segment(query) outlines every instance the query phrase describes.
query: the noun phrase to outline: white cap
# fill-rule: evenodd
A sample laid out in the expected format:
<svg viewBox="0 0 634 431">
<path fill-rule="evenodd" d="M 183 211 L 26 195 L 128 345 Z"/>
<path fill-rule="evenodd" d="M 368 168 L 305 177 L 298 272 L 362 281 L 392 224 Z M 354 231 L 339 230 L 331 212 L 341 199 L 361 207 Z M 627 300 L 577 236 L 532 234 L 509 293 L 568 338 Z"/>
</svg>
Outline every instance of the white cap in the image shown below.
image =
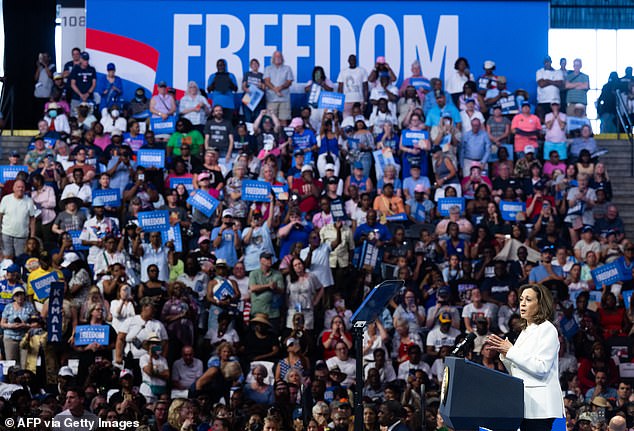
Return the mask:
<svg viewBox="0 0 634 431">
<path fill-rule="evenodd" d="M 222 217 L 233 217 L 233 211 L 230 209 L 225 209 L 222 213 Z"/>
<path fill-rule="evenodd" d="M 64 254 L 64 258 L 63 261 L 60 265 L 62 268 L 66 268 L 71 264 L 76 261 L 80 260 L 80 258 L 76 253 L 72 252 Z"/>
<path fill-rule="evenodd" d="M 491 60 L 486 60 L 484 63 L 484 69 L 493 69 L 495 66 L 495 62 Z"/>
<path fill-rule="evenodd" d="M 312 166 L 311 166 L 307 164 L 307 165 L 302 166 L 301 171 L 302 175 L 305 172 L 313 172 L 313 170 Z"/>
<path fill-rule="evenodd" d="M 65 377 L 74 377 L 75 375 L 71 367 L 67 366 L 62 366 L 64 367 L 61 367 L 58 373 L 58 376 Z"/>
<path fill-rule="evenodd" d="M 325 170 L 325 171 L 332 170 L 330 171 L 335 171 L 335 165 L 331 163 L 327 164 L 326 163 Z"/>
</svg>

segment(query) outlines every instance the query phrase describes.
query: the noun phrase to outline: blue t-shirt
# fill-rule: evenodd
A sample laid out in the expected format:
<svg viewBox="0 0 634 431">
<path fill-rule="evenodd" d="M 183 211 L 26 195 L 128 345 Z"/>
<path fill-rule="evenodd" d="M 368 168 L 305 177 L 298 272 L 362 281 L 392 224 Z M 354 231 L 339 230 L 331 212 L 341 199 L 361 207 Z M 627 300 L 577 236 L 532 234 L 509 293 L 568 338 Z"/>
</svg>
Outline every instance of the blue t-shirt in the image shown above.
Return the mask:
<svg viewBox="0 0 634 431">
<path fill-rule="evenodd" d="M 358 226 L 355 232 L 354 237 L 355 242 L 358 242 L 363 235 L 367 235 L 371 232 L 373 232 L 377 235 L 377 239 L 384 242 L 390 240 L 392 236 L 389 230 L 386 226 L 379 223 L 375 223 L 372 227 L 366 223 L 365 223 Z"/>
<path fill-rule="evenodd" d="M 235 246 L 235 237 L 236 233 L 231 229 L 225 229 L 222 233 L 222 239 L 221 243 L 219 247 L 215 248 L 215 254 L 218 259 L 226 259 L 228 267 L 233 267 L 237 262 L 237 254 Z M 217 227 L 212 230 L 211 239 L 212 243 L 219 236 L 221 227 Z"/>
<path fill-rule="evenodd" d="M 403 182 L 403 191 L 408 190 L 409 196 L 413 197 L 415 188 L 418 184 L 422 184 L 425 189 L 430 189 L 431 187 L 429 179 L 425 176 L 421 176 L 416 180 L 412 179 L 414 178 L 410 176 L 405 178 Z"/>
<path fill-rule="evenodd" d="M 313 131 L 309 129 L 304 129 L 302 134 L 294 133 L 292 138 L 293 146 L 293 152 L 299 149 L 303 151 L 314 146 L 317 143 L 315 135 Z M 305 152 L 305 163 L 310 163 L 312 160 L 312 152 Z"/>
<path fill-rule="evenodd" d="M 456 125 L 461 123 L 461 119 L 459 110 L 453 105 L 447 104 L 441 109 L 437 106 L 434 107 L 429 111 L 427 115 L 425 124 L 429 127 L 431 127 L 439 125 L 441 121 L 442 115 L 446 113 L 450 114 L 454 124 Z"/>
<path fill-rule="evenodd" d="M 534 267 L 531 271 L 529 275 L 529 281 L 532 283 L 538 283 L 549 276 L 548 272 L 542 264 L 538 266 Z M 552 265 L 552 271 L 557 275 L 563 277 L 563 272 L 561 267 Z"/>
<path fill-rule="evenodd" d="M 211 98 L 213 102 L 214 106 L 218 105 L 224 108 L 233 109 L 235 108 L 234 93 L 231 89 L 227 88 L 226 91 L 220 91 L 217 87 L 216 90 L 211 93 Z M 233 84 L 237 87 L 237 81 L 233 73 L 227 73 L 228 77 Z M 208 88 L 212 84 L 217 74 L 215 73 L 209 76 L 207 84 Z"/>
<path fill-rule="evenodd" d="M 282 239 L 279 257 L 283 257 L 289 254 L 293 245 L 298 242 L 302 243 L 304 247 L 308 246 L 308 240 L 309 234 L 312 230 L 312 226 L 307 225 L 300 228 L 293 228 L 286 237 Z"/>
</svg>

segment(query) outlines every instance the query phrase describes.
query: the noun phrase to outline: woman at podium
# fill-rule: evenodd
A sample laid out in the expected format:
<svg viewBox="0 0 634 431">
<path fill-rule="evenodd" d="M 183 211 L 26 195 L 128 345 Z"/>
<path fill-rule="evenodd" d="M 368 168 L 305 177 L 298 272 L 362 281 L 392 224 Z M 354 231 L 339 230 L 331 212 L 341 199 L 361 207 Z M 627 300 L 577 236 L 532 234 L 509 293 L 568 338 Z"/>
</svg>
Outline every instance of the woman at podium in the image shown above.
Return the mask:
<svg viewBox="0 0 634 431">
<path fill-rule="evenodd" d="M 554 309 L 553 299 L 549 290 L 540 284 L 529 284 L 521 287 L 519 291 L 519 308 L 522 321 L 522 331 L 514 344 L 495 335 L 491 335 L 488 340 L 494 350 L 498 351 L 505 366 L 512 376 L 522 379 L 524 383 L 524 417 L 520 427 L 520 431 L 550 431 L 555 418 L 561 418 L 564 414 L 563 398 L 558 378 L 558 360 L 559 342 L 557 330 L 551 321 Z"/>
</svg>

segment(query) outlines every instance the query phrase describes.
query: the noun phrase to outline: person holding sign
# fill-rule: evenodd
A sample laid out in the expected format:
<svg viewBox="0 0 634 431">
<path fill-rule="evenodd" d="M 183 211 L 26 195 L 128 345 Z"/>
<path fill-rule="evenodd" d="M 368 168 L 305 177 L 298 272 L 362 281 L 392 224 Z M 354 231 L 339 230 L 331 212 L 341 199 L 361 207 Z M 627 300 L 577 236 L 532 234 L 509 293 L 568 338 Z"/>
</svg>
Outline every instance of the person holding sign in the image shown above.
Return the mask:
<svg viewBox="0 0 634 431">
<path fill-rule="evenodd" d="M 233 310 L 237 310 L 236 306 L 240 298 L 240 293 L 236 281 L 228 279 L 229 273 L 229 268 L 225 259 L 218 259 L 215 264 L 216 274 L 214 278 L 210 280 L 207 286 L 207 291 L 206 298 L 209 304 L 209 312 L 208 327 L 210 331 L 217 329 L 218 325 L 218 318 L 221 313 Z"/>
<path fill-rule="evenodd" d="M 214 228 L 211 233 L 211 239 L 215 254 L 218 259 L 222 259 L 226 261 L 229 267 L 233 267 L 237 261 L 237 251 L 242 248 L 241 242 L 240 231 L 241 227 L 240 223 L 234 220 L 232 210 L 226 208 L 222 214 L 222 225 Z"/>
<path fill-rule="evenodd" d="M 94 303 L 89 310 L 89 319 L 86 326 L 77 326 L 75 335 L 71 341 L 73 349 L 78 353 L 79 359 L 79 366 L 77 376 L 77 381 L 81 382 L 86 380 L 89 373 L 97 373 L 104 368 L 108 370 L 111 363 L 111 356 L 115 346 L 117 334 L 113 327 L 105 322 L 104 318 L 106 310 L 101 303 Z M 78 338 L 81 338 L 81 334 L 84 330 L 98 332 L 106 337 L 100 340 L 96 340 L 86 344 L 79 342 Z"/>
</svg>

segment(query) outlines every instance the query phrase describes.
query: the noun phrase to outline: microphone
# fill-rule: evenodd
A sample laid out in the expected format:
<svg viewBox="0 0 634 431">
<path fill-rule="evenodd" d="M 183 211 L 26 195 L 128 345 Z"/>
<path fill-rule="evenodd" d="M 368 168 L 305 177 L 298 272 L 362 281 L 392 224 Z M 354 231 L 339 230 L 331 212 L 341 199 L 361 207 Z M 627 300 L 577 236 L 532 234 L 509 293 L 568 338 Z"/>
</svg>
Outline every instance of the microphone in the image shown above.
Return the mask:
<svg viewBox="0 0 634 431">
<path fill-rule="evenodd" d="M 472 333 L 467 334 L 465 338 L 456 345 L 453 349 L 449 355 L 454 356 L 460 353 L 465 354 L 465 351 L 469 344 L 472 344 L 476 338 L 476 334 L 472 332 Z"/>
</svg>

